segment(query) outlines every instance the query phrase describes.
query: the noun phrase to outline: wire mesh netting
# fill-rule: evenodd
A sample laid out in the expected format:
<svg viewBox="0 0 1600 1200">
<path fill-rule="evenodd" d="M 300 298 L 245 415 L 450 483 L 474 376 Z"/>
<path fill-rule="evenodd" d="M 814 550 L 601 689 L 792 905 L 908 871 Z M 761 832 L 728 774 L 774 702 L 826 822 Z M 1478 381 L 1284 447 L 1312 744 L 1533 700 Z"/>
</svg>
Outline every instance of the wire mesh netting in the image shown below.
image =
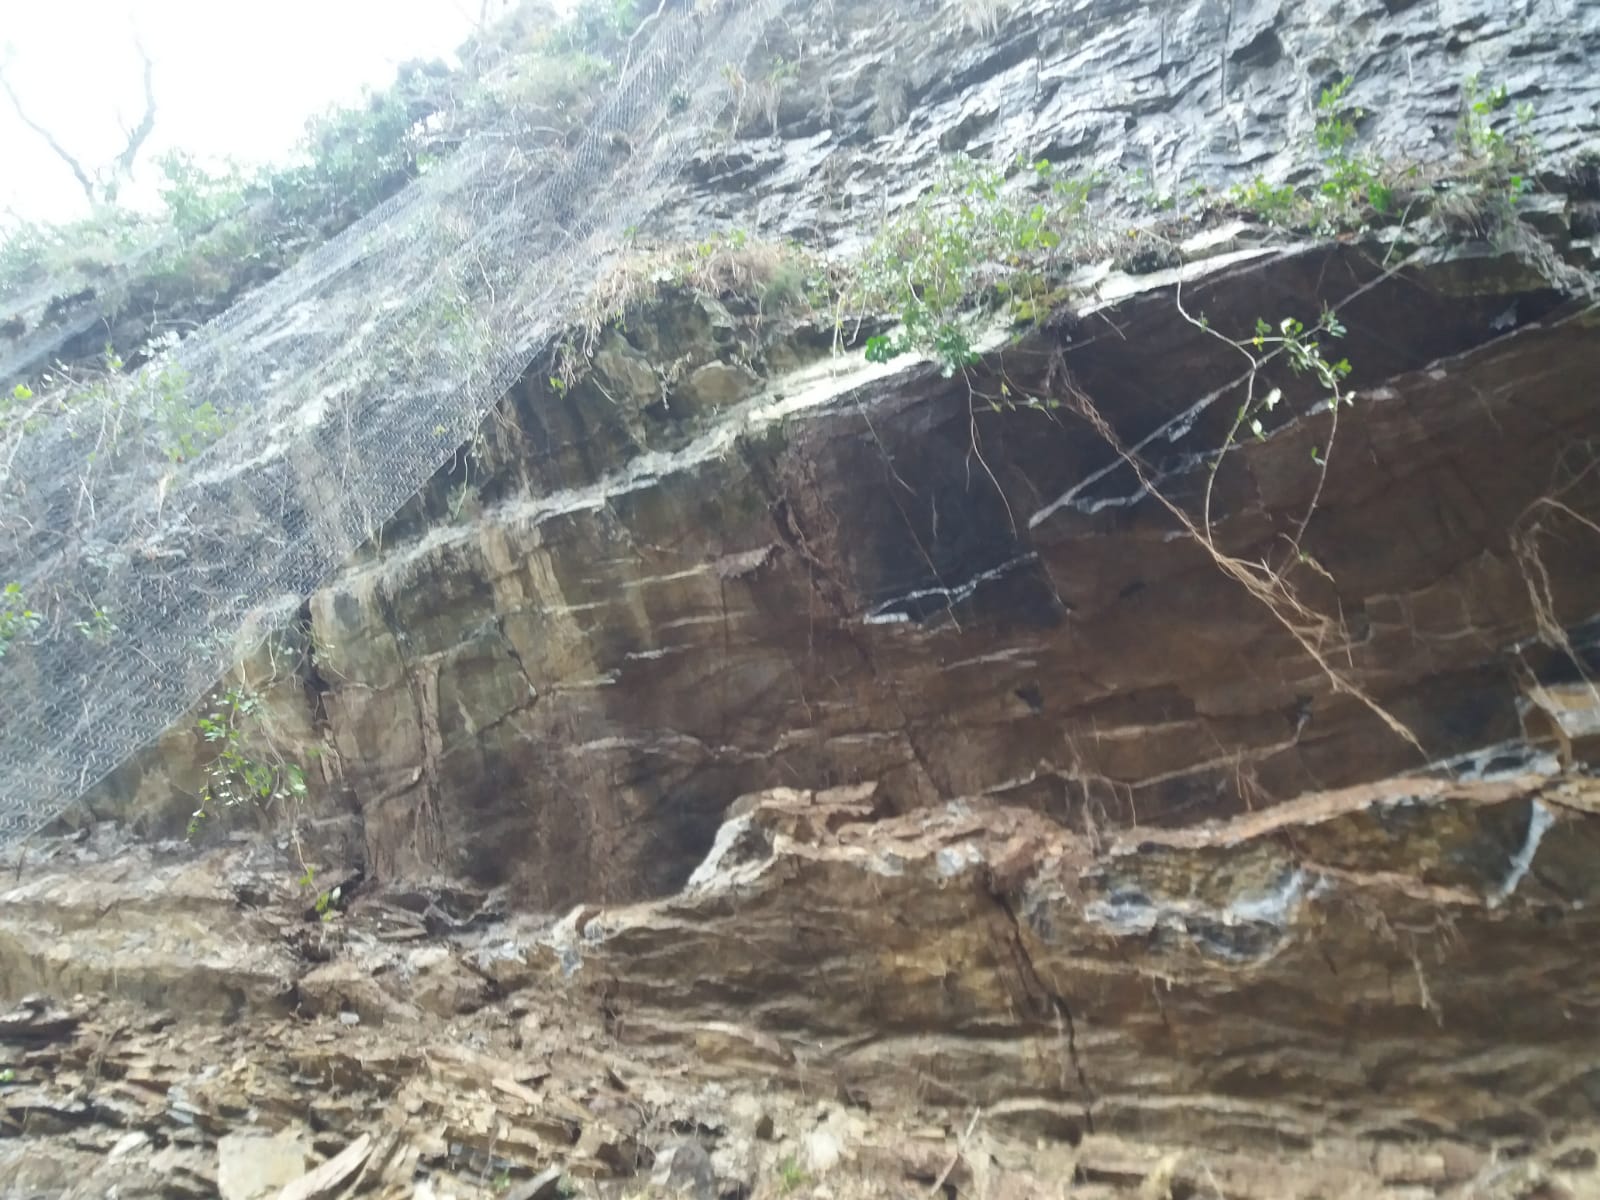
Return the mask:
<svg viewBox="0 0 1600 1200">
<path fill-rule="evenodd" d="M 370 537 L 471 437 L 486 413 L 578 311 L 602 265 L 701 142 L 727 101 L 725 68 L 750 53 L 775 0 L 744 0 L 709 14 L 666 10 L 639 35 L 625 72 L 573 147 L 556 153 L 514 116 L 477 131 L 445 162 L 136 374 L 35 404 L 0 436 L 0 582 L 17 584 L 0 618 L 28 631 L 0 649 L 0 845 L 37 830 L 193 706 L 253 644 L 291 616 L 318 582 Z M 186 452 L 212 428 L 227 431 L 192 454 Z M 151 423 L 167 426 L 164 439 L 144 436 Z"/>
</svg>

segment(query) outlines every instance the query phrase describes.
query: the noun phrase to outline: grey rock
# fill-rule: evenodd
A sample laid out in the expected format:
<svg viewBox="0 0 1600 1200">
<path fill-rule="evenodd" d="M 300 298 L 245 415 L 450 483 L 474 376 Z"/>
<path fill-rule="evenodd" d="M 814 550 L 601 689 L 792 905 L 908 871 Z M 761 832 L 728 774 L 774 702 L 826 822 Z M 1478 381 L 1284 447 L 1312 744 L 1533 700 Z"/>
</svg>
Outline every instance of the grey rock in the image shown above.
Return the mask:
<svg viewBox="0 0 1600 1200">
<path fill-rule="evenodd" d="M 672 1194 L 696 1200 L 717 1200 L 720 1194 L 715 1171 L 710 1154 L 698 1141 L 686 1140 L 670 1144 L 658 1156 L 656 1166 L 651 1178 L 653 1184 Z"/>
</svg>

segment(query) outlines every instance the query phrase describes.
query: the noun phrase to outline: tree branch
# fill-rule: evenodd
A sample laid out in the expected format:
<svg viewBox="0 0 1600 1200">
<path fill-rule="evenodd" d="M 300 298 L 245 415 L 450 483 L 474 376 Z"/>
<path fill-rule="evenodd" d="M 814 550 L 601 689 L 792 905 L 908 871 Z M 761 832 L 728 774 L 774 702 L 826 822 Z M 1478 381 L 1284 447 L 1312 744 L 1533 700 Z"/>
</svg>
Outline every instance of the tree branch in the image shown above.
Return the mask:
<svg viewBox="0 0 1600 1200">
<path fill-rule="evenodd" d="M 48 129 L 31 118 L 24 109 L 20 99 L 3 70 L 0 70 L 0 87 L 5 91 L 18 118 L 29 128 L 44 140 L 51 149 L 72 171 L 92 207 L 97 203 L 97 193 L 93 182 L 78 160 L 62 146 Z"/>
<path fill-rule="evenodd" d="M 154 88 L 154 69 L 152 59 L 136 35 L 133 41 L 143 63 L 144 113 L 139 123 L 131 131 L 124 127 L 126 142 L 124 149 L 112 162 L 109 170 L 91 175 L 82 162 L 62 145 L 47 127 L 32 118 L 25 109 L 19 96 L 4 72 L 4 64 L 0 62 L 0 84 L 18 118 L 44 141 L 49 147 L 71 170 L 91 207 L 114 201 L 118 183 L 131 175 L 138 153 L 153 131 L 157 111 Z"/>
<path fill-rule="evenodd" d="M 153 82 L 153 62 L 137 36 L 133 40 L 143 62 L 143 86 L 146 106 L 143 118 L 130 134 L 125 148 L 115 161 L 118 176 L 125 177 L 131 174 L 137 154 L 152 132 L 156 116 L 156 104 Z"/>
</svg>

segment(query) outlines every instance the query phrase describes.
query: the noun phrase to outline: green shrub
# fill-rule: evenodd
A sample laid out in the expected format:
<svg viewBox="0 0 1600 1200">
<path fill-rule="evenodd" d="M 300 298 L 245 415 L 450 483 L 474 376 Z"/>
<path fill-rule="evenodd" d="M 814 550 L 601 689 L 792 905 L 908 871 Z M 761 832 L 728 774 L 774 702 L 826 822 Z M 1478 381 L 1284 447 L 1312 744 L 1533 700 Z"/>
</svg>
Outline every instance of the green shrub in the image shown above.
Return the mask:
<svg viewBox="0 0 1600 1200">
<path fill-rule="evenodd" d="M 960 157 L 947 164 L 941 178 L 923 199 L 889 225 L 869 248 L 842 297 L 843 304 L 896 313 L 901 325 L 893 334 L 870 337 L 864 350 L 869 361 L 883 362 L 913 350 L 931 354 L 947 377 L 977 361 L 972 342 L 976 319 L 996 305 L 1003 305 L 1019 320 L 1035 319 L 1054 301 L 1048 279 L 1063 247 L 1079 239 L 1093 181 L 1060 176 L 1048 160 L 1019 164 L 1030 186 L 1008 188 L 1004 172 Z"/>
<path fill-rule="evenodd" d="M 520 59 L 504 79 L 497 81 L 492 93 L 513 108 L 548 114 L 561 114 L 579 110 L 583 100 L 596 94 L 599 86 L 615 77 L 615 67 L 606 59 L 588 51 L 576 51 L 564 53 L 535 53 Z"/>
<path fill-rule="evenodd" d="M 1291 184 L 1273 185 L 1260 175 L 1246 185 L 1236 185 L 1230 190 L 1229 198 L 1235 206 L 1252 213 L 1270 224 L 1288 226 L 1299 223 L 1306 216 L 1307 206 Z"/>
<path fill-rule="evenodd" d="M 1530 132 L 1535 109 L 1529 103 L 1518 104 L 1514 112 L 1514 122 L 1509 133 L 1496 127 L 1496 115 L 1510 106 L 1509 94 L 1504 84 L 1486 89 L 1476 73 L 1463 82 L 1462 109 L 1456 132 L 1458 150 L 1478 167 L 1480 178 L 1507 211 L 1532 187 L 1527 173 L 1537 155 L 1537 146 Z"/>
<path fill-rule="evenodd" d="M 60 293 L 70 292 L 121 263 L 129 262 L 161 235 L 160 224 L 141 214 L 120 208 L 102 208 L 89 217 L 59 224 L 20 220 L 0 228 L 0 297 L 22 293 L 53 280 L 61 281 Z"/>
<path fill-rule="evenodd" d="M 1320 195 L 1333 210 L 1334 224 L 1346 224 L 1359 217 L 1364 206 L 1381 216 L 1393 208 L 1393 192 L 1381 179 L 1378 164 L 1355 149 L 1358 121 L 1365 116 L 1365 110 L 1347 104 L 1345 98 L 1354 78 L 1347 74 L 1336 84 L 1322 91 L 1318 103 L 1314 139 L 1325 160 L 1325 176 L 1319 188 Z"/>
<path fill-rule="evenodd" d="M 557 28 L 552 39 L 558 49 L 569 51 L 591 50 L 615 45 L 626 40 L 638 27 L 642 18 L 635 0 L 581 0 L 567 21 Z"/>
<path fill-rule="evenodd" d="M 236 165 L 229 164 L 216 174 L 202 166 L 189 153 L 174 149 L 158 160 L 164 179 L 160 193 L 172 226 L 187 240 L 207 232 L 223 218 L 234 212 L 244 203 L 246 180 Z"/>
<path fill-rule="evenodd" d="M 191 838 L 197 834 L 201 823 L 219 807 L 233 807 L 250 801 L 259 804 L 303 798 L 307 792 L 303 768 L 275 754 L 260 760 L 246 746 L 247 727 L 260 716 L 262 704 L 259 695 L 247 687 L 233 687 L 222 693 L 198 720 L 196 728 L 205 742 L 216 749 L 215 756 L 206 767 L 207 781 L 201 792 L 200 804 L 191 817 L 187 831 Z"/>
</svg>

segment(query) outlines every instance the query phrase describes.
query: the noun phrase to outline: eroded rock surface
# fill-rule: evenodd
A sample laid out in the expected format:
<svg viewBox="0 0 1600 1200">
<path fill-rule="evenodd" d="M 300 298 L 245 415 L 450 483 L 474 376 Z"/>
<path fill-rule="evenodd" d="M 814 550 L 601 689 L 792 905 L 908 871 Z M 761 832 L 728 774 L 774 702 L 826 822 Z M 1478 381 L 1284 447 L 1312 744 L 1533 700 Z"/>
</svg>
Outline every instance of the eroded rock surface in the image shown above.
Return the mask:
<svg viewBox="0 0 1600 1200">
<path fill-rule="evenodd" d="M 876 786 L 745 797 L 688 885 L 673 899 L 616 907 L 582 906 L 554 924 L 501 913 L 486 898 L 357 886 L 325 922 L 261 849 L 216 850 L 179 868 L 148 850 L 56 846 L 0 894 L 0 977 L 13 1010 L 0 1016 L 0 1136 L 0 1195 L 151 1196 L 211 1195 L 248 1160 L 284 1169 L 289 1158 L 373 1196 L 479 1195 L 562 1173 L 592 1195 L 756 1195 L 902 1196 L 954 1181 L 959 1194 L 1254 1197 L 1587 1196 L 1600 1187 L 1593 1141 L 1600 979 L 1594 954 L 1600 789 L 1577 776 L 1469 784 L 1417 781 L 1322 794 L 1203 828 L 1078 835 L 1037 813 L 977 799 L 887 818 Z M 100 955 L 69 963 L 38 951 L 107 912 L 145 915 L 101 926 Z M 152 994 L 151 962 L 164 963 L 192 997 Z M 199 998 L 226 991 L 233 1007 L 220 1024 Z M 23 986 L 63 999 L 18 997 Z"/>
<path fill-rule="evenodd" d="M 668 365 L 647 334 L 634 354 L 656 382 L 639 393 L 608 367 L 565 402 L 530 384 L 489 453 L 482 514 L 468 522 L 417 527 L 316 594 L 311 607 L 331 740 L 360 804 L 373 870 L 387 876 L 441 871 L 512 888 L 539 907 L 666 893 L 686 880 L 733 797 L 767 787 L 877 781 L 894 811 L 985 793 L 1075 827 L 1181 823 L 1449 762 L 1477 772 L 1554 758 L 1558 740 L 1527 719 L 1529 673 L 1558 687 L 1593 653 L 1586 623 L 1600 607 L 1582 516 L 1598 510 L 1583 446 L 1593 418 L 1588 382 L 1600 367 L 1591 311 L 1495 250 L 1459 248 L 1386 277 L 1377 247 L 1237 251 L 1190 275 L 1187 303 L 1221 327 L 1249 329 L 1256 313 L 1312 312 L 1329 293 L 1346 298 L 1344 353 L 1359 367 L 1360 405 L 1344 414 L 1305 549 L 1295 580 L 1314 607 L 1341 623 L 1328 647 L 1343 682 L 1207 556 L 1086 422 L 1063 411 L 990 412 L 973 392 L 1087 396 L 1129 445 L 1139 441 L 1161 488 L 1188 505 L 1206 484 L 1203 451 L 1224 437 L 1229 414 L 1202 402 L 1236 379 L 1236 364 L 1177 313 L 1170 278 L 1139 277 L 1126 298 L 1084 305 L 1078 334 L 1032 334 L 965 378 L 824 361 L 769 375 L 761 393 L 705 415 L 662 391 Z M 1312 418 L 1232 454 L 1216 481 L 1219 547 L 1249 562 L 1271 557 L 1311 503 L 1326 425 Z M 1577 657 L 1524 649 L 1542 630 L 1528 585 L 1536 577 Z M 1358 686 L 1413 733 L 1410 745 L 1349 692 Z M 713 335 L 689 353 L 763 356 Z M 712 318 L 687 300 L 680 324 Z"/>
</svg>

